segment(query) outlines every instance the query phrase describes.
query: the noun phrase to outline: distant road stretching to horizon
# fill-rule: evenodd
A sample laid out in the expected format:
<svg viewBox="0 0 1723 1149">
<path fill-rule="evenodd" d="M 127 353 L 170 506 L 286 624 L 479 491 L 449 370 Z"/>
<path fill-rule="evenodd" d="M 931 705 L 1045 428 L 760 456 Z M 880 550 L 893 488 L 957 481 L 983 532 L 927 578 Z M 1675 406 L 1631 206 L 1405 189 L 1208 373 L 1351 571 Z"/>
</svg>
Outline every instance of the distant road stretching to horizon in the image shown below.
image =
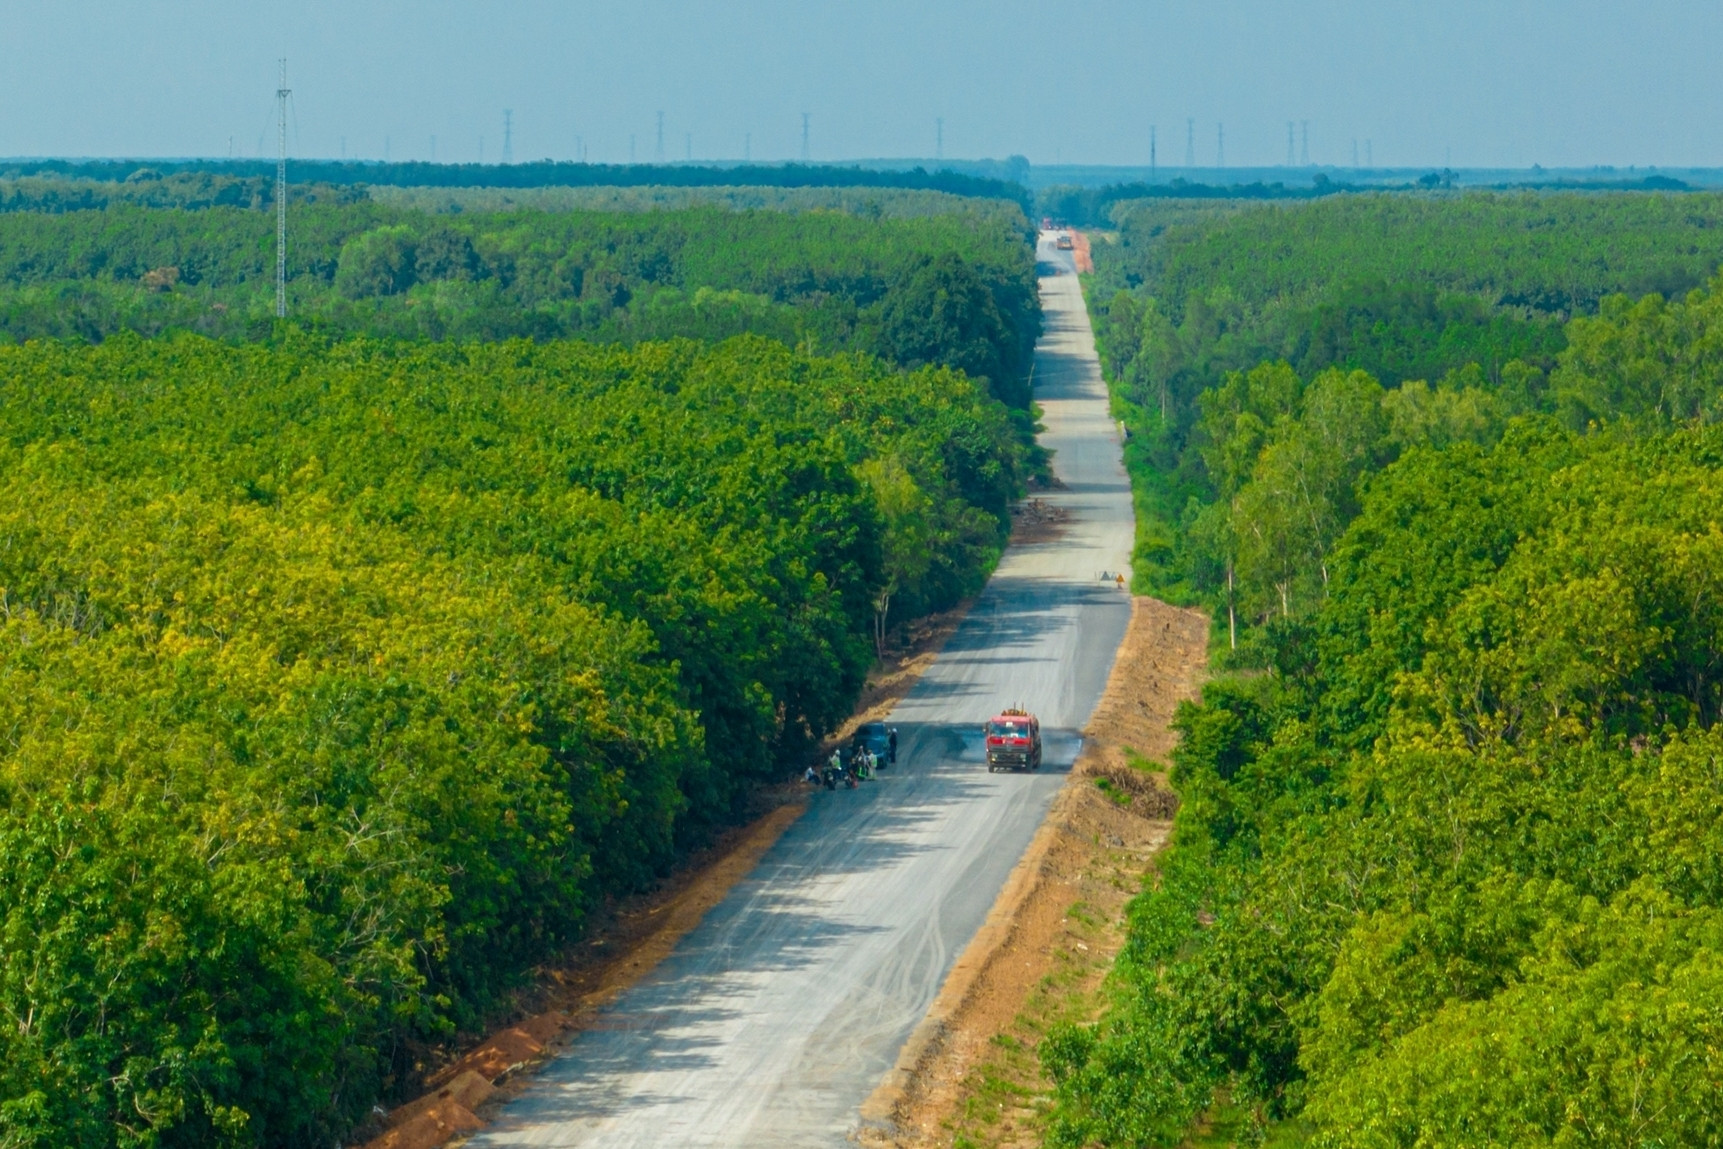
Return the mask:
<svg viewBox="0 0 1723 1149">
<path fill-rule="evenodd" d="M 487 1147 L 802 1147 L 844 1144 L 857 1125 L 860 1104 L 882 1080 L 1038 828 L 1077 753 L 1079 735 L 1101 694 L 1129 619 L 1130 599 L 1100 574 L 1126 570 L 1133 541 L 1132 500 L 1072 258 L 1043 234 L 1039 247 L 1046 324 L 1036 352 L 1035 388 L 1061 488 L 1045 497 L 1071 514 L 1059 538 L 1009 549 L 983 594 L 933 666 L 890 718 L 901 737 L 899 764 L 859 791 L 816 792 L 809 810 L 657 970 L 605 1011 L 469 1144 Z M 1038 713 L 1046 733 L 1046 766 L 1035 774 L 988 774 L 978 729 L 990 715 L 1013 703 Z"/>
</svg>

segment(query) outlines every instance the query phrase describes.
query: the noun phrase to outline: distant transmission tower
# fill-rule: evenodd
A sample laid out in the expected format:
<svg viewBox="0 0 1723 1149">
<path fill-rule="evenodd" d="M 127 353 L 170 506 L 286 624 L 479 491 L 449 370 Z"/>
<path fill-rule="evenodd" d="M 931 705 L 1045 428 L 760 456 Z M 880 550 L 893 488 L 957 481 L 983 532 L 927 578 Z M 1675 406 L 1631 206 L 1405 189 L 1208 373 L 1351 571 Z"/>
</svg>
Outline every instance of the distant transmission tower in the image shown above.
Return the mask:
<svg viewBox="0 0 1723 1149">
<path fill-rule="evenodd" d="M 805 112 L 802 115 L 802 131 L 801 158 L 803 163 L 808 163 L 811 157 L 810 144 L 810 114 Z"/>
<path fill-rule="evenodd" d="M 656 115 L 656 128 L 655 161 L 662 163 L 665 157 L 664 146 L 664 112 L 660 111 Z"/>
<path fill-rule="evenodd" d="M 936 119 L 936 160 L 943 160 L 943 118 L 940 117 Z"/>
<path fill-rule="evenodd" d="M 1225 140 L 1224 123 L 1217 125 L 1217 168 L 1225 168 Z"/>
<path fill-rule="evenodd" d="M 1185 168 L 1190 169 L 1196 167 L 1194 137 L 1194 118 L 1187 118 L 1187 144 L 1185 162 Z"/>
<path fill-rule="evenodd" d="M 276 317 L 284 319 L 286 315 L 286 292 L 287 156 L 287 103 L 290 91 L 287 85 L 286 59 L 280 59 L 280 82 L 277 93 L 278 111 L 278 158 L 276 188 L 277 227 L 276 294 Z"/>
<path fill-rule="evenodd" d="M 504 109 L 504 132 L 501 161 L 505 166 L 513 163 L 512 140 L 512 110 Z"/>
<path fill-rule="evenodd" d="M 1308 166 L 1310 162 L 1309 151 L 1309 134 L 1308 129 L 1309 125 L 1309 121 L 1301 121 L 1301 156 L 1300 161 L 1301 165 Z"/>
<path fill-rule="evenodd" d="M 1150 152 L 1150 178 L 1152 182 L 1156 177 L 1157 163 L 1157 125 L 1151 125 Z"/>
</svg>

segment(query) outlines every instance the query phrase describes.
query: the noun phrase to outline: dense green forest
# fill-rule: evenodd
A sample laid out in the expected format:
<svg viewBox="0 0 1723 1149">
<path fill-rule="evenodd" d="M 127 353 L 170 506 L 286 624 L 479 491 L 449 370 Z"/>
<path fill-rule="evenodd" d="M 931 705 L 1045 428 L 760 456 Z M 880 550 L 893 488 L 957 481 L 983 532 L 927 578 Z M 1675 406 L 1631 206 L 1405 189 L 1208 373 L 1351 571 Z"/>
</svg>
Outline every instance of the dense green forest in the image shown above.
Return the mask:
<svg viewBox="0 0 1723 1149">
<path fill-rule="evenodd" d="M 269 182 L 243 173 L 140 170 L 106 184 L 43 172 L 0 182 L 0 711 L 0 998 L 0 1146 L 326 1146 L 417 1084 L 431 1047 L 482 1026 L 533 967 L 572 943 L 595 905 L 651 885 L 794 766 L 844 717 L 891 626 L 975 593 L 1003 547 L 1011 502 L 1043 461 L 1032 445 L 1027 360 L 1041 323 L 1032 253 L 1019 207 L 926 191 L 779 189 L 684 210 L 528 210 L 456 188 L 434 213 L 332 182 L 296 187 L 290 207 L 289 320 L 274 319 L 274 215 Z"/>
<path fill-rule="evenodd" d="M 368 202 L 302 202 L 291 213 L 288 305 L 295 322 L 327 334 L 437 339 L 565 338 L 624 343 L 685 336 L 709 341 L 750 332 L 821 350 L 865 350 L 908 368 L 935 362 L 964 370 L 1013 407 L 1027 408 L 1028 358 L 1040 326 L 1033 263 L 1020 214 L 968 213 L 882 220 L 831 212 L 727 211 L 714 208 L 646 213 L 513 211 L 432 215 Z M 139 206 L 128 201 L 97 210 L 0 212 L 0 337 L 103 339 L 118 331 L 188 330 L 223 339 L 267 338 L 273 331 L 274 213 L 219 203 L 192 210 Z"/>
<path fill-rule="evenodd" d="M 1124 205 L 1117 240 L 1093 244 L 1096 272 L 1089 286 L 1104 365 L 1133 432 L 1126 456 L 1137 482 L 1139 540 L 1135 566 L 1140 590 L 1233 614 L 1245 642 L 1250 623 L 1307 608 L 1323 596 L 1326 554 L 1355 508 L 1354 482 L 1414 445 L 1463 438 L 1488 444 L 1514 415 L 1544 411 L 1575 427 L 1598 414 L 1562 366 L 1579 319 L 1595 316 L 1611 294 L 1678 296 L 1704 283 L 1723 258 L 1723 197 L 1711 195 L 1475 194 L 1448 197 L 1348 196 L 1290 207 L 1232 204 Z"/>
<path fill-rule="evenodd" d="M 0 1145 L 27 1146 L 330 1145 L 384 1094 L 408 1088 L 425 1045 L 475 1024 L 528 967 L 573 939 L 594 902 L 647 885 L 846 716 L 869 664 L 877 612 L 939 609 L 976 590 L 997 556 L 1025 468 L 1024 448 L 1004 409 L 964 376 L 939 367 L 902 373 L 866 356 L 817 357 L 762 338 L 639 345 L 340 341 L 290 333 L 270 345 L 225 345 L 193 335 L 0 349 L 0 723 L 0 1003 Z"/>
<path fill-rule="evenodd" d="M 1383 204 L 1332 201 L 1291 211 L 1211 213 L 1168 229 L 1159 255 L 1123 252 L 1145 286 L 1106 309 L 1141 333 L 1162 299 L 1183 300 L 1186 323 L 1224 291 L 1235 297 L 1241 345 L 1271 330 L 1285 341 L 1254 365 L 1215 328 L 1184 345 L 1183 381 L 1168 388 L 1109 331 L 1109 370 L 1138 420 L 1132 465 L 1154 505 L 1172 485 L 1155 460 L 1187 468 L 1188 508 L 1161 525 L 1185 585 L 1224 621 L 1230 587 L 1257 671 L 1218 679 L 1180 713 L 1171 779 L 1182 800 L 1171 845 L 1133 908 L 1105 1019 L 1051 1035 L 1041 1054 L 1059 1089 L 1050 1145 L 1179 1145 L 1202 1115 L 1230 1114 L 1278 1142 L 1340 1146 L 1697 1145 L 1723 1141 L 1719 1051 L 1723 1043 L 1723 887 L 1717 866 L 1723 689 L 1723 433 L 1723 282 L 1635 299 L 1610 290 L 1703 276 L 1715 201 L 1634 197 L 1514 197 Z M 1435 310 L 1361 310 L 1325 348 L 1313 336 L 1357 273 L 1435 295 Z M 1277 328 L 1263 318 L 1289 295 Z"/>
</svg>

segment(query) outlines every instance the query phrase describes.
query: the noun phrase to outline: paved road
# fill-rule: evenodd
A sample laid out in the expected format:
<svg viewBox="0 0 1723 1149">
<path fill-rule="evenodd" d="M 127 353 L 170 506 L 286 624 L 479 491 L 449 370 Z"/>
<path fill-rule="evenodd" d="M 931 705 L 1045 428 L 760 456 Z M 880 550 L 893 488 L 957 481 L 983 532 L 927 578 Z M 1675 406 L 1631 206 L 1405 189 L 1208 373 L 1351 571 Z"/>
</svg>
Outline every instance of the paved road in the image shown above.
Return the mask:
<svg viewBox="0 0 1723 1149">
<path fill-rule="evenodd" d="M 1053 542 L 1012 548 L 967 619 L 892 720 L 900 728 L 900 763 L 872 785 L 814 796 L 811 809 L 662 965 L 581 1035 L 472 1144 L 481 1146 L 742 1147 L 842 1145 L 856 1125 L 859 1105 L 887 1072 L 1039 825 L 1077 750 L 1077 735 L 1099 697 L 1129 617 L 1128 597 L 1099 576 L 1125 567 L 1132 541 L 1131 501 L 1078 284 L 1068 257 L 1043 236 L 1043 280 L 1046 332 L 1036 354 L 1035 388 L 1063 489 L 1047 498 L 1072 512 L 1069 528 Z M 978 727 L 992 712 L 1017 701 L 1038 713 L 1046 732 L 1046 765 L 1039 774 L 988 774 L 982 761 Z"/>
</svg>

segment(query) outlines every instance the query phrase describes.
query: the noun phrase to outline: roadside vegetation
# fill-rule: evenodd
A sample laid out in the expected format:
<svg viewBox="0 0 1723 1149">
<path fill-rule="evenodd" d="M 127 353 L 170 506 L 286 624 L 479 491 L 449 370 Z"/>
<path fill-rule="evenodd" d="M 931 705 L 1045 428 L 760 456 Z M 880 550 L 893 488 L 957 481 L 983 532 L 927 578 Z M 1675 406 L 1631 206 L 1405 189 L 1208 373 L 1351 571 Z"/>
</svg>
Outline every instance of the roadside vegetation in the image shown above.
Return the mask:
<svg viewBox="0 0 1723 1149">
<path fill-rule="evenodd" d="M 1723 887 L 1716 874 L 1723 685 L 1722 501 L 1723 281 L 1705 282 L 1720 259 L 1714 196 L 1475 196 L 1422 200 L 1371 198 L 1209 213 L 1155 228 L 1155 205 L 1122 211 L 1122 244 L 1094 244 L 1105 366 L 1134 432 L 1129 462 L 1147 512 L 1138 586 L 1211 608 L 1218 657 L 1245 672 L 1217 680 L 1179 716 L 1171 779 L 1183 801 L 1155 882 L 1134 902 L 1105 1020 L 1052 1033 L 1040 1053 L 1059 1090 L 1049 1145 L 1177 1145 L 1189 1137 L 1353 1146 L 1714 1144 L 1723 1134 L 1715 1083 L 1723 1031 Z"/>
<path fill-rule="evenodd" d="M 252 201 L 15 210 L 0 215 L 0 329 L 23 343 L 0 347 L 0 1010 L 0 1146 L 329 1146 L 385 1101 L 411 1095 L 440 1045 L 476 1031 L 533 969 L 576 940 L 595 906 L 646 887 L 750 810 L 757 787 L 778 781 L 849 713 L 885 629 L 974 594 L 997 559 L 1034 456 L 1025 375 L 1040 316 L 1023 220 L 963 213 L 897 221 L 809 211 L 420 213 L 333 191 L 294 205 L 292 320 L 272 322 L 273 214 Z"/>
</svg>

